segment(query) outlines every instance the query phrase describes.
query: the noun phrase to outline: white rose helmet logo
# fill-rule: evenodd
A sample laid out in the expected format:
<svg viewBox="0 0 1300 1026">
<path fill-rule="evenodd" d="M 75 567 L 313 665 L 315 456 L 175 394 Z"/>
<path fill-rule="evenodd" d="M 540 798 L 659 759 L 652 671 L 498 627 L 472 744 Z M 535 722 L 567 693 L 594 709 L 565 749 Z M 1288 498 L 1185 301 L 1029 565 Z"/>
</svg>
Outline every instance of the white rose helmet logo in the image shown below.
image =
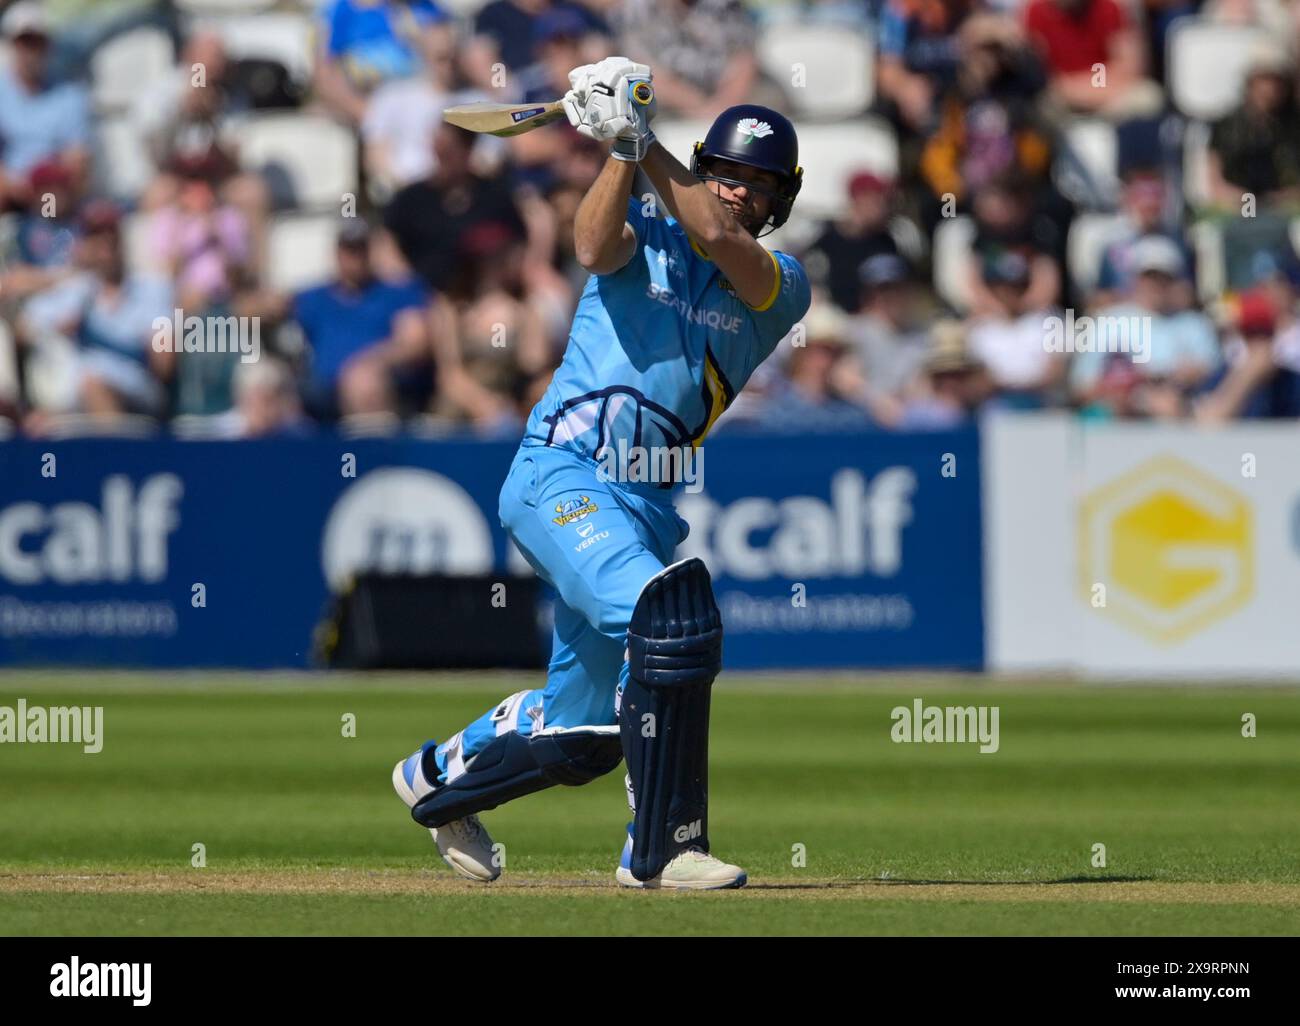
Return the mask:
<svg viewBox="0 0 1300 1026">
<path fill-rule="evenodd" d="M 760 138 L 773 134 L 773 130 L 767 122 L 752 118 L 740 119 L 737 127 L 739 132 L 749 137 L 749 139 Z"/>
</svg>

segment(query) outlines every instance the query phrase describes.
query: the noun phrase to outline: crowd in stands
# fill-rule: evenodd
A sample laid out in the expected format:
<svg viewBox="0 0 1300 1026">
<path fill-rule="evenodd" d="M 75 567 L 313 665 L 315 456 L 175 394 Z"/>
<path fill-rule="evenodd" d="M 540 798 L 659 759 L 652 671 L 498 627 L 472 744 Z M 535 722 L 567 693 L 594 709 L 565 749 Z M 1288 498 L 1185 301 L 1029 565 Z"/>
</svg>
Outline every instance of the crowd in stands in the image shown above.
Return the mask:
<svg viewBox="0 0 1300 1026">
<path fill-rule="evenodd" d="M 849 169 L 829 208 L 814 206 L 764 242 L 800 255 L 814 284 L 813 307 L 719 422 L 718 430 L 908 430 L 958 426 L 987 409 L 1073 409 L 1081 416 L 1197 420 L 1300 416 L 1300 265 L 1293 242 L 1300 217 L 1300 0 L 531 0 L 251 0 L 207 6 L 200 0 L 8 0 L 0 17 L 0 434 L 106 430 L 128 423 L 216 437 L 409 427 L 514 437 L 562 357 L 573 312 L 588 277 L 573 254 L 574 213 L 604 163 L 604 150 L 562 122 L 508 140 L 475 135 L 441 121 L 446 106 L 475 99 L 539 103 L 563 94 L 569 69 L 618 52 L 653 67 L 660 120 L 704 123 L 737 102 L 766 102 L 803 124 L 876 125 L 897 159 Z M 863 41 L 871 78 L 860 109 L 820 116 L 799 79 L 762 60 L 764 38 L 793 24 Z M 252 155 L 249 126 L 269 114 L 324 120 L 355 142 L 354 188 L 320 201 L 274 161 Z M 243 19 L 295 17 L 311 29 L 305 70 L 249 47 L 222 26 L 234 6 Z M 101 77 L 118 73 L 102 53 L 141 32 L 165 42 L 171 68 L 140 82 L 126 101 L 105 99 Z M 282 224 L 308 208 L 330 219 L 314 250 L 331 258 L 310 281 L 274 243 Z M 1187 67 L 1176 39 L 1191 24 L 1247 41 L 1235 62 Z M 1211 118 L 1178 95 L 1198 75 L 1235 82 L 1230 104 Z M 205 334 L 193 351 L 157 345 L 158 323 L 199 317 Z M 258 351 L 215 351 L 210 333 L 255 324 Z M 127 152 L 105 145 L 108 124 L 129 128 Z M 1077 343 L 1084 320 L 1095 340 L 1125 338 L 1126 346 Z M 145 169 L 123 188 L 122 162 Z M 1086 138 L 1103 139 L 1101 168 Z"/>
</svg>

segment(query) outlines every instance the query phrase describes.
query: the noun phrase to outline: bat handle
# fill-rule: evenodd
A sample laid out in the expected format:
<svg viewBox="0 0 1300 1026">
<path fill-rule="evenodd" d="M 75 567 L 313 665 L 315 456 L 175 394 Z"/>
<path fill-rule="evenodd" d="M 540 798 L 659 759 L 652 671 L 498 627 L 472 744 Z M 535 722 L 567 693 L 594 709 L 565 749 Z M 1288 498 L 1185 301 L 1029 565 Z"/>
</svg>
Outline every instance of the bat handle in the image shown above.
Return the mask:
<svg viewBox="0 0 1300 1026">
<path fill-rule="evenodd" d="M 650 81 L 645 79 L 639 79 L 630 81 L 628 90 L 629 96 L 633 103 L 640 106 L 653 108 L 655 97 L 654 89 Z"/>
</svg>

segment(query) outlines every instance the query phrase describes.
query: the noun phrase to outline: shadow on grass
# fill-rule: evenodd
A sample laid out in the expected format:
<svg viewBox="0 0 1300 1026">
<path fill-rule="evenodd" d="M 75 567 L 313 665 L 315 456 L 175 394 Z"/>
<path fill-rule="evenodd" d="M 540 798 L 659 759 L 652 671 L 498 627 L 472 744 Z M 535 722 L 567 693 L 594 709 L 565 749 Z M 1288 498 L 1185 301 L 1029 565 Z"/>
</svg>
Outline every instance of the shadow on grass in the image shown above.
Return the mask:
<svg viewBox="0 0 1300 1026">
<path fill-rule="evenodd" d="M 1066 884 L 1107 884 L 1149 882 L 1156 878 L 1148 876 L 1109 875 L 1105 876 L 1076 876 L 1046 880 L 988 880 L 888 878 L 872 877 L 802 883 L 779 882 L 763 883 L 749 883 L 745 890 L 826 890 L 858 888 L 864 885 L 890 886 L 959 886 L 963 887 L 1008 886 L 1022 886 L 1027 887 Z"/>
</svg>

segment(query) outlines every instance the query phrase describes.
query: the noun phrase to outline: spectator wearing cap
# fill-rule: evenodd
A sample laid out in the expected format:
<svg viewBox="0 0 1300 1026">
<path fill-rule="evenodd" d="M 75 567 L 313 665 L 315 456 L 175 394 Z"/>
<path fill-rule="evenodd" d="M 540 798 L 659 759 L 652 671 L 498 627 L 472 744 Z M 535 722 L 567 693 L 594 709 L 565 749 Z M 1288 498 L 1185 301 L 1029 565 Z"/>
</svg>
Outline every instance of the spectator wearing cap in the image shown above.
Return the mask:
<svg viewBox="0 0 1300 1026">
<path fill-rule="evenodd" d="M 333 281 L 295 294 L 288 310 L 303 332 L 307 355 L 303 386 L 304 405 L 316 417 L 325 421 L 356 414 L 394 413 L 427 401 L 432 384 L 431 354 L 425 308 L 429 300 L 426 290 L 414 281 L 389 282 L 376 277 L 371 258 L 371 229 L 360 218 L 346 218 L 339 228 L 336 249 L 337 273 Z"/>
<path fill-rule="evenodd" d="M 1142 35 L 1119 0 L 1031 0 L 1022 11 L 1027 34 L 1041 54 L 1047 68 L 1049 106 L 1052 111 L 1097 114 L 1117 121 L 1158 111 L 1164 98 L 1158 85 L 1145 76 L 1145 55 Z"/>
<path fill-rule="evenodd" d="M 1102 310 L 1097 315 L 1097 336 L 1129 339 L 1129 352 L 1104 351 L 1103 345 L 1074 353 L 1068 382 L 1073 396 L 1088 415 L 1174 418 L 1186 415 L 1188 398 L 1201 388 L 1222 363 L 1217 333 L 1212 323 L 1200 311 L 1181 309 L 1177 283 L 1187 270 L 1182 253 L 1173 241 L 1161 235 L 1149 235 L 1140 240 L 1133 255 L 1136 280 L 1131 300 Z M 1142 332 L 1138 339 L 1131 337 L 1133 331 Z"/>
<path fill-rule="evenodd" d="M 590 27 L 586 18 L 570 7 L 562 6 L 544 12 L 533 21 L 536 61 L 519 75 L 517 85 L 522 103 L 545 103 L 565 94 L 570 87 L 568 71 L 584 63 L 581 47 Z M 540 193 L 546 191 L 557 178 L 556 165 L 576 139 L 582 138 L 566 120 L 561 121 L 509 139 L 515 185 L 530 185 Z"/>
<path fill-rule="evenodd" d="M 537 61 L 542 59 L 543 36 L 555 25 L 546 18 L 560 16 L 576 27 L 575 34 L 587 44 L 584 58 L 571 67 L 598 61 L 608 52 L 606 41 L 611 32 L 602 17 L 585 5 L 552 0 L 493 0 L 475 15 L 473 34 L 465 45 L 462 65 L 469 80 L 482 90 L 498 90 L 504 85 L 493 69 L 495 65 L 505 65 L 508 73 L 504 89 L 517 90 L 514 82 L 529 78 Z M 563 90 L 545 99 L 553 100 L 569 88 L 566 74 Z"/>
<path fill-rule="evenodd" d="M 254 283 L 254 241 L 247 221 L 240 209 L 219 199 L 219 184 L 227 164 L 212 150 L 187 156 L 177 155 L 168 170 L 176 182 L 175 198 L 147 220 L 147 242 L 152 263 L 166 273 L 174 285 L 176 305 L 184 317 L 221 318 L 232 316 L 241 293 Z M 178 362 L 174 383 L 174 415 L 209 415 L 228 409 L 232 401 L 232 377 L 240 358 L 233 352 L 191 352 Z"/>
<path fill-rule="evenodd" d="M 218 184 L 225 164 L 211 152 L 203 155 L 176 158 L 169 169 L 178 184 L 174 200 L 155 212 L 149 223 L 149 246 L 152 256 L 173 280 L 181 308 L 200 316 L 214 305 L 229 302 L 242 282 L 249 278 L 253 244 L 247 220 L 235 206 L 219 201 Z"/>
<path fill-rule="evenodd" d="M 250 240 L 240 260 L 252 277 L 261 269 L 265 232 L 272 199 L 267 182 L 259 173 L 241 171 L 238 162 L 238 127 L 252 105 L 252 98 L 236 84 L 223 40 L 215 31 L 198 31 L 185 43 L 177 68 L 142 92 L 131 114 L 138 131 L 146 141 L 153 164 L 158 171 L 140 199 L 140 208 L 152 212 L 189 205 L 180 195 L 186 189 L 193 195 L 195 180 L 204 181 L 215 196 L 220 209 L 233 208 L 239 215 Z M 197 77 L 193 69 L 201 67 L 203 74 Z"/>
<path fill-rule="evenodd" d="M 812 306 L 802 322 L 804 331 L 802 339 L 791 343 L 784 375 L 775 382 L 764 408 L 762 426 L 769 430 L 808 433 L 861 430 L 873 427 L 873 422 L 862 408 L 839 394 L 835 382 L 837 365 L 849 355 L 847 319 L 835 305 L 823 299 Z"/>
<path fill-rule="evenodd" d="M 159 317 L 170 323 L 173 313 L 172 289 L 168 281 L 127 271 L 122 248 L 120 213 L 114 205 L 103 200 L 89 203 L 81 213 L 81 236 L 74 251 L 77 274 L 32 297 L 23 308 L 18 321 L 23 342 L 31 349 L 38 363 L 59 353 L 70 356 L 61 379 L 37 390 L 36 404 L 57 413 L 75 409 L 106 420 L 124 413 L 162 415 L 165 404 L 164 382 L 173 377 L 175 353 L 161 352 L 152 344 Z"/>
<path fill-rule="evenodd" d="M 1001 312 L 976 317 L 968 327 L 967 342 L 971 354 L 984 366 L 1001 405 L 1024 409 L 1046 406 L 1064 377 L 1065 363 L 1063 354 L 1050 351 L 1045 343 L 1047 318 L 1059 315 L 1059 311 L 1032 308 L 1027 300 L 1030 276 L 1028 264 L 1020 254 L 1008 250 L 985 264 L 983 275 L 985 287 L 995 295 Z"/>
<path fill-rule="evenodd" d="M 933 326 L 923 367 L 922 386 L 906 403 L 898 426 L 905 430 L 934 430 L 951 429 L 970 423 L 992 390 L 983 366 L 968 346 L 965 329 L 959 321 L 942 319 Z"/>
<path fill-rule="evenodd" d="M 383 213 L 384 224 L 396 241 L 405 260 L 428 288 L 439 292 L 447 290 L 457 270 L 457 242 L 477 224 L 488 221 L 504 223 L 521 238 L 526 234 L 525 224 L 508 186 L 501 180 L 481 177 L 472 169 L 472 156 L 477 138 L 475 133 L 441 122 L 434 133 L 435 169 L 427 179 L 413 183 L 395 194 Z"/>
<path fill-rule="evenodd" d="M 926 334 L 916 326 L 918 298 L 912 270 L 899 255 L 882 252 L 863 261 L 859 273 L 862 298 L 859 311 L 846 326 L 845 333 L 850 345 L 851 357 L 846 362 L 841 387 L 879 420 L 889 419 L 881 410 L 890 398 L 901 399 L 915 380 L 927 350 Z"/>
<path fill-rule="evenodd" d="M 446 9 L 431 0 L 334 0 L 323 9 L 320 48 L 317 55 L 314 86 L 316 95 L 330 110 L 355 126 L 363 123 L 371 94 L 384 83 L 421 75 L 430 56 L 442 57 L 454 47 L 454 26 Z"/>
<path fill-rule="evenodd" d="M 0 20 L 0 31 L 12 48 L 12 65 L 0 70 L 0 210 L 30 208 L 39 195 L 32 186 L 32 172 L 51 161 L 72 177 L 77 192 L 83 188 L 89 172 L 90 148 L 89 98 L 84 87 L 76 84 L 52 84 L 48 71 L 50 36 L 44 9 L 34 0 L 21 0 L 8 8 Z"/>
<path fill-rule="evenodd" d="M 1279 366 L 1300 374 L 1300 312 L 1297 308 L 1297 291 L 1300 287 L 1300 259 L 1289 244 L 1281 254 L 1265 253 L 1258 255 L 1252 287 L 1267 296 L 1276 317 L 1275 357 Z"/>
<path fill-rule="evenodd" d="M 1193 254 L 1181 228 L 1169 228 L 1165 216 L 1168 194 L 1168 186 L 1164 174 L 1156 167 L 1135 166 L 1126 170 L 1123 176 L 1121 204 L 1124 221 L 1122 233 L 1102 251 L 1093 294 L 1087 299 L 1090 308 L 1102 308 L 1123 301 L 1131 295 L 1136 276 L 1134 264 L 1134 249 L 1139 240 L 1151 234 L 1166 235 L 1179 247 L 1187 272 L 1179 278 L 1180 307 L 1191 307 L 1195 297 L 1191 271 Z"/>
<path fill-rule="evenodd" d="M 995 177 L 975 195 L 972 210 L 976 231 L 967 268 L 967 278 L 972 314 L 976 316 L 1005 316 L 1010 313 L 984 283 L 984 268 L 1007 252 L 1017 253 L 1029 266 L 1030 280 L 1024 303 L 1030 309 L 1049 309 L 1060 304 L 1062 281 L 1059 259 L 1062 242 L 1061 232 L 1052 216 L 1037 205 L 1031 183 L 1019 175 L 1012 173 Z"/>
<path fill-rule="evenodd" d="M 842 217 L 825 223 L 816 239 L 802 256 L 810 277 L 827 288 L 831 298 L 846 314 L 858 313 L 861 301 L 860 269 L 867 258 L 882 254 L 898 255 L 899 248 L 892 232 L 891 214 L 895 194 L 893 181 L 867 171 L 860 171 L 852 176 L 848 185 L 848 202 Z"/>
<path fill-rule="evenodd" d="M 1246 194 L 1253 196 L 1258 207 L 1282 205 L 1293 206 L 1300 202 L 1300 109 L 1296 102 L 1293 61 L 1280 43 L 1269 41 L 1256 48 L 1249 63 L 1241 106 L 1215 124 L 1211 131 L 1208 168 L 1211 199 L 1239 214 Z"/>
<path fill-rule="evenodd" d="M 1283 349 L 1277 308 L 1273 296 L 1268 290 L 1261 288 L 1244 293 L 1237 302 L 1234 331 L 1224 345 L 1226 363 L 1204 395 L 1195 404 L 1196 419 L 1206 423 L 1219 423 L 1238 418 L 1292 418 L 1300 416 L 1300 374 L 1285 363 L 1291 355 Z"/>
<path fill-rule="evenodd" d="M 17 214 L 12 253 L 0 276 L 0 298 L 7 307 L 53 285 L 72 273 L 75 244 L 80 234 L 80 224 L 76 215 L 80 202 L 72 174 L 57 161 L 47 161 L 32 171 L 31 184 L 37 194 L 50 199 L 50 216 L 42 216 L 42 211 L 30 209 Z"/>
</svg>

